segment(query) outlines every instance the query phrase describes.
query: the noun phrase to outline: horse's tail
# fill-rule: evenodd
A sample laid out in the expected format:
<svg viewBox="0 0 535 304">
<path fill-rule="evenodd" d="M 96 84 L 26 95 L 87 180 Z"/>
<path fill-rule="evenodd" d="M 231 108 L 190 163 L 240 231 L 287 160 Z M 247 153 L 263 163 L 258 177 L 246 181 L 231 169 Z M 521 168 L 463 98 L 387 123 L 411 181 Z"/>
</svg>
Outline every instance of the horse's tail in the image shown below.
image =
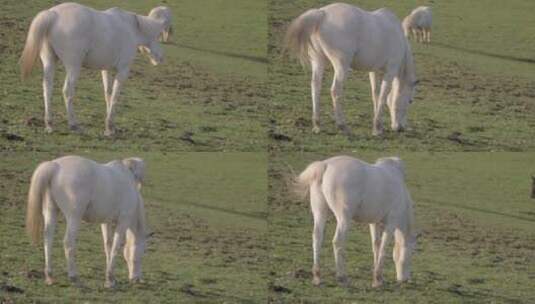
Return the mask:
<svg viewBox="0 0 535 304">
<path fill-rule="evenodd" d="M 43 227 L 43 217 L 42 212 L 44 196 L 50 185 L 51 180 L 58 168 L 57 164 L 53 162 L 45 162 L 40 164 L 34 172 L 31 181 L 28 197 L 28 201 L 26 221 L 26 230 L 35 245 L 40 239 Z"/>
<path fill-rule="evenodd" d="M 314 182 L 322 183 L 321 182 L 324 172 L 326 168 L 326 164 L 322 161 L 317 161 L 312 163 L 298 176 L 294 177 L 293 189 L 295 194 L 302 199 L 306 198 L 310 190 L 310 185 Z"/>
<path fill-rule="evenodd" d="M 295 54 L 303 66 L 309 63 L 309 50 L 312 46 L 310 38 L 313 32 L 315 32 L 325 16 L 325 12 L 319 9 L 310 9 L 292 21 L 292 22 L 288 28 L 285 36 L 283 53 L 289 50 Z"/>
<path fill-rule="evenodd" d="M 47 35 L 50 27 L 56 18 L 56 13 L 50 10 L 40 11 L 33 20 L 30 26 L 24 48 L 20 59 L 22 78 L 26 79 L 31 72 L 34 63 L 41 49 L 43 42 Z"/>
<path fill-rule="evenodd" d="M 143 235 L 144 236 L 146 236 L 148 231 L 147 232 L 148 229 L 146 221 L 145 211 L 144 206 L 144 202 L 142 197 L 140 193 L 139 196 L 137 210 L 137 231 Z"/>
</svg>

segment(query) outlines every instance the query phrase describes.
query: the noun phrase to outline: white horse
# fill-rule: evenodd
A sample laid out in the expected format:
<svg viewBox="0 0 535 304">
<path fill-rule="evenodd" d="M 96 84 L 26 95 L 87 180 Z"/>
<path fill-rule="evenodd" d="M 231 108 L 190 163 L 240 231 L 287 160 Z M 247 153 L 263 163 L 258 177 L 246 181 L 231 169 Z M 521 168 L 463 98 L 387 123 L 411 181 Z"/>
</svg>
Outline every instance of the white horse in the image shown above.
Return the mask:
<svg viewBox="0 0 535 304">
<path fill-rule="evenodd" d="M 312 70 L 311 88 L 313 111 L 313 133 L 319 133 L 319 109 L 321 85 L 325 63 L 329 60 L 334 69 L 334 78 L 331 90 L 331 94 L 337 126 L 348 135 L 352 134 L 346 124 L 340 103 L 343 89 L 343 84 L 351 67 L 364 69 L 369 72 L 374 110 L 373 135 L 382 134 L 382 111 L 386 103 L 390 110 L 392 130 L 400 131 L 406 128 L 407 109 L 412 100 L 416 83 L 415 69 L 411 49 L 403 33 L 400 22 L 394 14 L 386 9 L 380 9 L 372 12 L 368 12 L 352 5 L 336 3 L 321 8 L 308 10 L 293 21 L 287 31 L 285 41 L 286 47 L 296 53 L 303 64 L 310 63 Z M 378 92 L 376 72 L 383 72 L 384 76 Z"/>
<path fill-rule="evenodd" d="M 430 7 L 424 6 L 420 6 L 415 9 L 403 20 L 402 24 L 405 36 L 409 39 L 411 32 L 416 42 L 425 42 L 430 43 L 431 41 L 432 12 Z"/>
<path fill-rule="evenodd" d="M 44 228 L 45 276 L 47 285 L 53 284 L 51 261 L 53 239 L 58 208 L 66 218 L 66 230 L 64 240 L 64 246 L 68 269 L 68 277 L 74 284 L 79 284 L 78 275 L 75 263 L 75 244 L 81 221 L 101 224 L 106 258 L 106 287 L 113 287 L 115 283 L 114 270 L 117 255 L 126 238 L 124 249 L 124 257 L 127 263 L 130 282 L 137 282 L 141 280 L 141 259 L 145 249 L 146 225 L 143 200 L 139 192 L 144 174 L 144 162 L 138 158 L 129 158 L 102 164 L 76 156 L 68 156 L 39 164 L 33 174 L 29 191 L 26 228 L 33 241 L 37 243 Z M 115 232 L 112 231 L 112 224 L 116 225 Z"/>
<path fill-rule="evenodd" d="M 82 66 L 93 69 L 98 69 L 102 71 L 105 97 L 107 107 L 105 136 L 111 136 L 115 130 L 113 122 L 115 107 L 121 87 L 128 77 L 130 66 L 136 54 L 138 47 L 148 55 L 152 64 L 157 65 L 163 61 L 163 52 L 157 40 L 163 30 L 164 22 L 159 20 L 139 15 L 116 8 L 100 11 L 74 3 L 63 3 L 47 10 L 41 11 L 32 21 L 21 58 L 21 71 L 24 79 L 28 76 L 38 55 L 40 56 L 43 66 L 43 83 L 45 110 L 45 125 L 47 133 L 52 131 L 50 111 L 53 87 L 53 80 L 56 61 L 58 57 L 65 67 L 66 75 L 63 91 L 70 129 L 77 131 L 79 127 L 72 108 L 75 86 Z M 112 71 L 116 71 L 115 78 L 112 82 Z"/>
<path fill-rule="evenodd" d="M 337 222 L 336 232 L 333 239 L 333 245 L 338 281 L 344 285 L 348 284 L 345 268 L 345 241 L 352 221 L 370 223 L 371 238 L 374 258 L 373 287 L 382 286 L 383 280 L 383 268 L 385 248 L 390 237 L 394 233 L 395 243 L 393 253 L 393 257 L 397 274 L 397 280 L 401 282 L 409 279 L 411 255 L 416 243 L 416 239 L 412 201 L 404 182 L 404 164 L 398 157 L 379 158 L 376 163 L 372 165 L 348 156 L 339 156 L 322 161 L 311 163 L 296 179 L 296 191 L 304 197 L 309 193 L 314 222 L 313 239 L 313 284 L 320 285 L 320 270 L 319 261 L 324 229 L 329 209 L 333 212 Z"/>
<path fill-rule="evenodd" d="M 162 33 L 161 32 L 160 40 L 163 42 L 168 42 L 169 38 L 173 31 L 172 24 L 172 18 L 171 11 L 168 7 L 164 6 L 159 6 L 157 7 L 152 9 L 149 14 L 149 17 L 161 20 L 164 22 L 164 29 Z"/>
</svg>

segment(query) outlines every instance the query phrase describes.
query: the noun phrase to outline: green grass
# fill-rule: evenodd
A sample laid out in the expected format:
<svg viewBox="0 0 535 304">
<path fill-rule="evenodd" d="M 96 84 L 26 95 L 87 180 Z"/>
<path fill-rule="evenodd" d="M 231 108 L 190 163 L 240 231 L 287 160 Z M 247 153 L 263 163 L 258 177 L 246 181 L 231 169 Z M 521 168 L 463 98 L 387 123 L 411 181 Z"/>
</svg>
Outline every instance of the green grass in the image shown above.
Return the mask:
<svg viewBox="0 0 535 304">
<path fill-rule="evenodd" d="M 356 224 L 350 233 L 347 244 L 347 265 L 352 287 L 345 289 L 335 284 L 334 263 L 330 240 L 334 232 L 335 218 L 329 219 L 323 246 L 321 264 L 324 283 L 320 288 L 311 286 L 311 270 L 312 263 L 311 241 L 312 221 L 308 201 L 298 201 L 289 192 L 286 184 L 292 169 L 299 173 L 312 161 L 326 158 L 331 155 L 319 153 L 301 153 L 271 154 L 270 159 L 268 204 L 269 208 L 268 229 L 270 276 L 270 298 L 273 303 L 508 303 L 526 303 L 535 301 L 531 282 L 534 278 L 535 259 L 533 226 L 535 219 L 533 200 L 529 198 L 531 187 L 530 175 L 535 158 L 534 153 L 421 153 L 408 152 L 400 154 L 407 166 L 407 184 L 415 203 L 416 221 L 420 234 L 416 254 L 413 258 L 413 278 L 407 285 L 395 284 L 395 274 L 389 246 L 385 268 L 386 287 L 379 289 L 371 288 L 372 251 L 367 224 Z M 370 162 L 385 154 L 363 152 L 350 154 Z"/>
<path fill-rule="evenodd" d="M 533 133 L 535 126 L 535 84 L 533 77 L 535 40 L 529 28 L 535 27 L 531 13 L 535 7 L 535 3 L 519 0 L 506 2 L 493 0 L 471 2 L 461 1 L 434 2 L 418 1 L 348 1 L 369 10 L 387 6 L 401 18 L 407 15 L 417 5 L 427 4 L 432 6 L 434 11 L 433 40 L 429 46 L 412 43 L 417 70 L 417 75 L 421 82 L 414 102 L 409 109 L 409 131 L 401 134 L 396 134 L 390 131 L 380 138 L 371 137 L 372 106 L 367 72 L 353 71 L 345 84 L 343 105 L 347 120 L 355 135 L 355 139 L 351 141 L 336 130 L 329 93 L 332 80 L 330 65 L 323 82 L 321 109 L 322 132 L 318 135 L 312 134 L 310 87 L 310 73 L 308 68 L 304 70 L 297 61 L 281 56 L 281 44 L 283 35 L 289 22 L 309 8 L 322 6 L 331 2 L 306 0 L 292 1 L 271 0 L 269 8 L 270 33 L 268 50 L 271 62 L 268 73 L 268 82 L 273 95 L 273 105 L 270 112 L 272 133 L 289 137 L 271 141 L 273 148 L 279 150 L 323 151 L 327 145 L 332 150 L 364 149 L 371 150 L 398 149 L 412 151 L 432 150 L 437 151 L 523 151 L 535 148 Z M 389 120 L 385 119 L 385 126 L 389 126 Z"/>
<path fill-rule="evenodd" d="M 121 257 L 117 269 L 118 287 L 112 291 L 103 288 L 105 262 L 99 225 L 83 223 L 77 245 L 77 263 L 82 281 L 87 287 L 82 289 L 70 286 L 67 279 L 62 242 L 65 220 L 60 221 L 54 244 L 53 261 L 57 283 L 51 287 L 45 286 L 42 272 L 44 261 L 42 246 L 33 247 L 24 231 L 25 206 L 29 180 L 36 165 L 40 162 L 61 155 L 53 153 L 4 153 L 1 167 L 0 190 L 0 257 L 0 302 L 31 303 L 65 303 L 82 302 L 145 303 L 154 301 L 161 303 L 257 303 L 266 301 L 266 204 L 266 155 L 262 153 L 177 153 L 170 154 L 152 153 L 126 153 L 143 157 L 147 166 L 147 181 L 142 190 L 145 201 L 149 228 L 154 234 L 149 240 L 146 254 L 143 260 L 143 272 L 145 283 L 134 286 L 128 285 L 126 267 Z M 124 153 L 79 153 L 103 162 L 124 157 Z M 5 291 L 6 284 L 22 289 L 22 293 Z"/>
<path fill-rule="evenodd" d="M 266 1 L 235 0 L 231 6 L 225 1 L 177 1 L 167 4 L 174 13 L 174 33 L 170 44 L 164 45 L 165 62 L 153 68 L 143 56 L 138 55 L 120 97 L 117 109 L 116 122 L 120 132 L 112 140 L 103 137 L 105 109 L 100 71 L 83 70 L 76 88 L 74 109 L 84 130 L 82 135 L 72 134 L 68 131 L 61 89 L 64 78 L 63 67 L 56 73 L 52 106 L 53 120 L 56 132 L 50 135 L 43 133 L 43 106 L 41 82 L 42 76 L 41 65 L 38 61 L 33 74 L 27 82 L 20 81 L 18 61 L 30 22 L 38 12 L 52 6 L 55 1 L 41 1 L 29 7 L 23 1 L 4 1 L 0 19 L 0 57 L 2 62 L 0 100 L 3 115 L 0 120 L 0 145 L 3 150 L 32 150 L 56 152 L 58 147 L 67 150 L 111 150 L 220 151 L 263 151 L 266 146 L 266 103 L 268 94 L 264 84 L 266 77 Z M 151 8 L 162 4 L 157 1 L 108 1 L 94 0 L 81 3 L 100 9 L 116 6 L 142 14 L 147 14 Z"/>
</svg>

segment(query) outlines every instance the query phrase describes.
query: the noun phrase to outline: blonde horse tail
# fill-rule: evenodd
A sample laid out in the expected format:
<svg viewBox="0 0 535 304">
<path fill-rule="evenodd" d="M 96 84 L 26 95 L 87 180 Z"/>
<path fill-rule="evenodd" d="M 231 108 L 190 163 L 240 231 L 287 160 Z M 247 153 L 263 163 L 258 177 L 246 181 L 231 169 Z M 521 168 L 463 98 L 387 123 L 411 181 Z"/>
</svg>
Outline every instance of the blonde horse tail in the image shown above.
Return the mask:
<svg viewBox="0 0 535 304">
<path fill-rule="evenodd" d="M 137 211 L 137 229 L 140 234 L 141 232 L 143 236 L 146 236 L 148 232 L 148 227 L 147 227 L 145 211 L 144 206 L 144 202 L 140 194 L 139 193 L 139 197 Z"/>
<path fill-rule="evenodd" d="M 43 42 L 47 35 L 50 27 L 56 18 L 56 13 L 49 10 L 39 12 L 31 23 L 26 41 L 20 60 L 22 78 L 25 79 L 29 76 L 33 67 L 35 61 L 41 49 Z"/>
<path fill-rule="evenodd" d="M 50 185 L 51 180 L 58 168 L 57 164 L 53 162 L 45 162 L 40 164 L 34 172 L 32 177 L 29 191 L 26 221 L 26 230 L 35 245 L 38 242 L 42 234 L 43 224 L 43 216 L 42 212 L 44 196 Z"/>
<path fill-rule="evenodd" d="M 309 63 L 309 49 L 312 48 L 311 35 L 315 32 L 325 16 L 325 12 L 319 9 L 310 9 L 292 21 L 292 22 L 288 28 L 285 36 L 283 54 L 289 50 L 297 56 L 303 66 Z"/>
<path fill-rule="evenodd" d="M 305 199 L 309 193 L 310 189 L 310 185 L 314 182 L 322 183 L 321 182 L 324 172 L 326 168 L 326 164 L 321 161 L 317 161 L 312 163 L 298 176 L 294 177 L 293 189 L 295 194 L 301 199 Z"/>
</svg>

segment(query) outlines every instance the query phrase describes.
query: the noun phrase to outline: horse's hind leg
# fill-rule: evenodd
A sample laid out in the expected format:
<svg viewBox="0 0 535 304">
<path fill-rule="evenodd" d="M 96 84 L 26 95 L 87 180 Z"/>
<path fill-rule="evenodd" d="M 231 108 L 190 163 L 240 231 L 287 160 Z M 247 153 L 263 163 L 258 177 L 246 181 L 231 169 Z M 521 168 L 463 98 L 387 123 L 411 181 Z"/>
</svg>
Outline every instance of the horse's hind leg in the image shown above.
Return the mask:
<svg viewBox="0 0 535 304">
<path fill-rule="evenodd" d="M 107 110 L 106 122 L 105 123 L 106 127 L 104 135 L 107 136 L 112 136 L 115 132 L 115 127 L 113 122 L 113 118 L 115 113 L 115 108 L 121 88 L 124 82 L 128 78 L 129 68 L 125 68 L 117 72 L 113 85 L 113 89 L 108 109 Z"/>
<path fill-rule="evenodd" d="M 374 112 L 377 111 L 379 93 L 377 89 L 377 81 L 376 72 L 369 72 L 369 76 L 371 88 L 371 92 L 374 110 Z"/>
<path fill-rule="evenodd" d="M 104 94 L 106 105 L 106 112 L 108 112 L 111 103 L 111 99 L 113 82 L 111 75 L 111 71 L 106 70 L 102 70 L 101 72 L 102 76 L 104 92 Z"/>
<path fill-rule="evenodd" d="M 377 262 L 374 268 L 373 276 L 373 280 L 372 287 L 378 287 L 382 286 L 383 282 L 383 270 L 385 253 L 385 249 L 390 238 L 393 230 L 392 228 L 387 226 L 384 230 L 382 234 L 381 241 L 379 249 L 377 256 Z"/>
<path fill-rule="evenodd" d="M 110 260 L 110 256 L 113 236 L 112 227 L 110 223 L 103 223 L 105 224 L 101 224 L 101 228 L 103 237 L 104 249 L 106 257 L 106 265 L 108 265 Z"/>
<path fill-rule="evenodd" d="M 115 279 L 114 274 L 115 262 L 119 248 L 123 245 L 127 226 L 124 222 L 119 221 L 115 230 L 113 241 L 110 254 L 110 260 L 107 266 L 106 273 L 106 277 L 105 288 L 111 288 L 115 286 Z"/>
<path fill-rule="evenodd" d="M 46 284 L 49 285 L 53 284 L 54 281 L 52 275 L 52 248 L 55 229 L 57 217 L 57 208 L 53 201 L 48 193 L 47 193 L 45 197 L 45 201 L 43 206 L 44 228 L 44 242 L 45 264 L 45 269 L 44 271 Z"/>
<path fill-rule="evenodd" d="M 64 241 L 64 246 L 65 254 L 67 262 L 68 274 L 69 279 L 72 283 L 79 284 L 78 274 L 75 261 L 76 241 L 80 225 L 80 219 L 72 218 L 67 218 L 66 231 Z"/>
<path fill-rule="evenodd" d="M 378 254 L 380 249 L 381 239 L 381 235 L 383 231 L 383 229 L 382 224 L 379 223 L 369 224 L 370 230 L 372 247 L 374 262 L 374 269 L 377 264 L 378 258 Z"/>
<path fill-rule="evenodd" d="M 323 75 L 325 63 L 325 58 L 322 56 L 314 56 L 311 62 L 312 73 L 311 84 L 312 105 L 313 113 L 312 117 L 313 127 L 312 131 L 316 134 L 320 132 L 319 122 L 320 118 L 320 98 Z"/>
<path fill-rule="evenodd" d="M 313 276 L 313 284 L 317 286 L 321 284 L 320 273 L 320 255 L 321 247 L 323 240 L 325 224 L 327 219 L 328 209 L 325 199 L 318 184 L 316 183 L 311 186 L 310 191 L 310 198 L 311 208 L 314 220 L 313 241 L 313 259 L 314 261 L 312 270 Z"/>
<path fill-rule="evenodd" d="M 382 116 L 382 112 L 387 101 L 388 96 L 391 90 L 393 78 L 389 73 L 386 73 L 383 78 L 381 85 L 380 93 L 379 95 L 378 104 L 374 114 L 373 129 L 373 135 L 377 136 L 378 135 L 382 134 L 383 130 Z"/>
<path fill-rule="evenodd" d="M 347 136 L 351 136 L 351 131 L 347 126 L 345 120 L 341 103 L 342 102 L 343 88 L 344 80 L 345 82 L 347 72 L 349 67 L 341 60 L 330 58 L 334 69 L 334 77 L 331 89 L 331 94 L 333 105 L 336 123 L 337 127 Z"/>
<path fill-rule="evenodd" d="M 56 57 L 49 45 L 45 42 L 41 50 L 40 55 L 41 60 L 43 65 L 43 91 L 44 105 L 45 115 L 44 114 L 45 131 L 50 134 L 53 131 L 52 126 L 51 108 L 53 89 L 55 66 Z"/>
<path fill-rule="evenodd" d="M 69 126 L 70 130 L 76 131 L 80 131 L 80 129 L 73 110 L 73 102 L 75 90 L 76 83 L 78 79 L 80 71 L 80 67 L 74 66 L 66 66 L 66 77 L 63 89 L 63 95 L 64 97 Z"/>
<path fill-rule="evenodd" d="M 349 230 L 351 223 L 351 219 L 347 218 L 343 215 L 336 215 L 337 221 L 337 225 L 335 234 L 332 242 L 333 244 L 333 250 L 335 259 L 336 269 L 336 274 L 337 280 L 342 286 L 346 286 L 349 284 L 346 272 L 345 259 L 345 246 L 347 234 Z"/>
</svg>

